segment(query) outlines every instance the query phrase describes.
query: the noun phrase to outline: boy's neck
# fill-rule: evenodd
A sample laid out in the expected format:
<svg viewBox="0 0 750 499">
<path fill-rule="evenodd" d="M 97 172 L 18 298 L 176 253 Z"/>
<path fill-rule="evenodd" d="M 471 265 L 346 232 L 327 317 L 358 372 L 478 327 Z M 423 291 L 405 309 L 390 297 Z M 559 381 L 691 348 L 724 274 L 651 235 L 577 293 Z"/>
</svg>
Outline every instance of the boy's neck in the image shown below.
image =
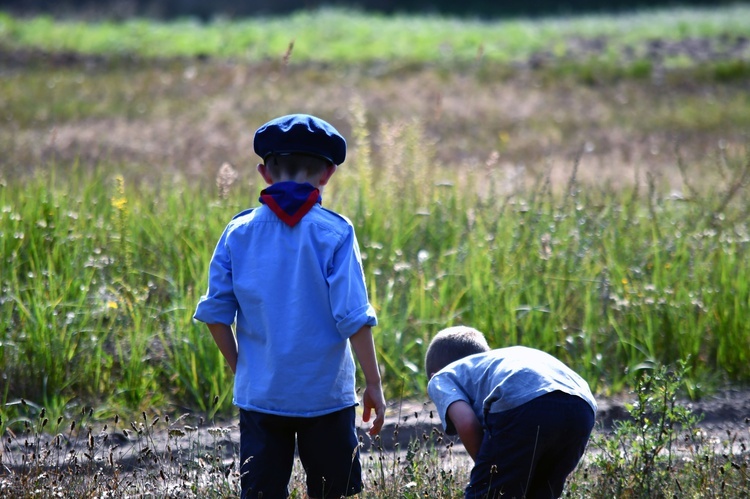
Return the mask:
<svg viewBox="0 0 750 499">
<path fill-rule="evenodd" d="M 297 175 L 293 176 L 285 175 L 280 176 L 278 179 L 274 179 L 274 184 L 278 184 L 280 182 L 295 182 L 299 184 L 311 184 L 314 188 L 319 188 L 320 178 L 311 178 L 307 176 L 303 171 Z"/>
<path fill-rule="evenodd" d="M 272 174 L 266 165 L 261 163 L 256 168 L 268 185 L 283 182 L 308 183 L 322 191 L 322 187 L 327 184 L 331 177 L 337 169 L 336 165 L 330 164 L 323 170 L 314 174 L 309 174 L 305 171 L 301 171 L 293 175 L 283 172 L 277 177 Z"/>
<path fill-rule="evenodd" d="M 278 178 L 274 178 L 274 184 L 282 182 L 293 182 L 302 184 L 304 183 L 308 183 L 312 185 L 316 188 L 320 188 L 320 176 L 309 177 L 305 172 L 301 172 L 294 176 L 282 175 Z"/>
</svg>

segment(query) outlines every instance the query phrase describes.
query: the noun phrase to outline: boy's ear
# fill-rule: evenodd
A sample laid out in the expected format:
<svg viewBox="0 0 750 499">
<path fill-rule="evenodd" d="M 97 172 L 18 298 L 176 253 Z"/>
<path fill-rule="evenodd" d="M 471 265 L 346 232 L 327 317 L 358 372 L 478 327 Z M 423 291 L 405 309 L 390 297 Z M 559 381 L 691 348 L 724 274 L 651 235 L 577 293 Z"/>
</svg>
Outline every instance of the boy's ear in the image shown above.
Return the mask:
<svg viewBox="0 0 750 499">
<path fill-rule="evenodd" d="M 269 170 L 265 164 L 260 162 L 257 166 L 257 170 L 267 184 L 270 185 L 274 183 L 273 179 Z"/>
<path fill-rule="evenodd" d="M 330 163 L 326 168 L 320 179 L 319 185 L 322 186 L 326 185 L 337 169 L 337 165 Z"/>
</svg>

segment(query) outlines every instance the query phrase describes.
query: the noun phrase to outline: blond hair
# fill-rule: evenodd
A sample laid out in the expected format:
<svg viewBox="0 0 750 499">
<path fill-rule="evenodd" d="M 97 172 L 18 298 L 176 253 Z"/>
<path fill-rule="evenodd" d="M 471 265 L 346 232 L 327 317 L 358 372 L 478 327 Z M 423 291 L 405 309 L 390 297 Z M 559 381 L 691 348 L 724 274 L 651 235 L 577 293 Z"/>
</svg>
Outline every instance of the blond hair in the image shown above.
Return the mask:
<svg viewBox="0 0 750 499">
<path fill-rule="evenodd" d="M 430 377 L 451 363 L 467 356 L 488 351 L 490 348 L 483 334 L 476 329 L 465 326 L 457 326 L 444 329 L 434 336 L 428 347 L 425 358 L 425 368 L 427 376 Z"/>
</svg>

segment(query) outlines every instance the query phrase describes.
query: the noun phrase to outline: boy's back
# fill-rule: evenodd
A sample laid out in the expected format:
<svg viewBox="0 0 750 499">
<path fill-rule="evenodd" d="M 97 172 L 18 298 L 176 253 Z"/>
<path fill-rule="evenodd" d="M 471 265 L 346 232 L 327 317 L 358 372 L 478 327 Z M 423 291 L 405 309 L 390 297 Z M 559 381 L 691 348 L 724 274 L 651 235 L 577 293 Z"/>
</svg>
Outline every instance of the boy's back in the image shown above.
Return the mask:
<svg viewBox="0 0 750 499">
<path fill-rule="evenodd" d="M 596 403 L 586 381 L 559 360 L 540 350 L 519 346 L 491 350 L 483 334 L 476 329 L 464 326 L 443 329 L 430 341 L 425 358 L 425 368 L 429 379 L 428 392 L 435 404 L 447 433 L 458 435 L 474 463 L 465 493 L 467 499 L 508 497 L 544 499 L 561 497 L 566 479 L 583 457 L 595 420 Z"/>
<path fill-rule="evenodd" d="M 374 312 L 369 305 L 362 280 L 349 277 L 361 275 L 358 246 L 353 226 L 343 217 L 316 204 L 294 227 L 287 226 L 266 206 L 243 212 L 230 222 L 218 244 L 211 274 L 216 279 L 231 279 L 232 296 L 227 296 L 227 322 L 231 322 L 236 309 L 238 352 L 236 384 L 244 388 L 235 392 L 235 402 L 240 408 L 281 415 L 314 416 L 356 404 L 354 388 L 355 365 L 346 339 L 364 323 L 374 323 Z M 221 270 L 231 268 L 231 277 Z M 304 381 L 316 380 L 312 385 Z"/>
<path fill-rule="evenodd" d="M 194 317 L 205 322 L 218 347 L 235 375 L 234 402 L 240 409 L 240 448 L 242 497 L 285 497 L 296 451 L 307 474 L 307 492 L 310 497 L 335 497 L 357 494 L 362 486 L 355 421 L 355 369 L 352 351 L 359 362 L 366 382 L 362 395 L 364 422 L 376 411 L 370 434 L 378 434 L 384 422 L 385 404 L 371 329 L 378 321 L 367 296 L 359 250 L 354 230 L 349 220 L 322 207 L 322 190 L 346 156 L 346 141 L 330 124 L 311 115 L 294 114 L 273 119 L 255 131 L 254 150 L 263 160 L 256 169 L 269 186 L 260 193 L 260 207 L 242 212 L 230 221 L 219 240 L 210 263 L 208 292 L 199 301 Z"/>
<path fill-rule="evenodd" d="M 487 351 L 466 357 L 448 365 L 433 376 L 428 385 L 429 396 L 435 403 L 441 414 L 442 421 L 446 422 L 446 431 L 452 432 L 449 419 L 445 417 L 445 412 L 450 404 L 458 400 L 464 400 L 470 404 L 481 422 L 485 413 L 496 413 L 512 409 L 540 396 L 553 391 L 560 391 L 582 398 L 596 411 L 596 403 L 588 385 L 580 376 L 555 357 L 539 350 L 521 346 L 514 346 Z"/>
</svg>

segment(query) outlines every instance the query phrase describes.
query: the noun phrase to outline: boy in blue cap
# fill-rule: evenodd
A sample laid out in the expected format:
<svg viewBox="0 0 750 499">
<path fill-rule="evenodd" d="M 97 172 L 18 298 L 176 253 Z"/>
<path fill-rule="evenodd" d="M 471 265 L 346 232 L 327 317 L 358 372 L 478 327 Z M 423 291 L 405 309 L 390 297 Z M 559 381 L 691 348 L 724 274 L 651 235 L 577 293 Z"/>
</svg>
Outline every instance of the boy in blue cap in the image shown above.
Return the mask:
<svg viewBox="0 0 750 499">
<path fill-rule="evenodd" d="M 519 346 L 491 350 L 483 334 L 475 329 L 463 326 L 442 329 L 432 340 L 425 356 L 425 369 L 429 379 L 428 394 L 435 404 L 446 433 L 458 435 L 474 462 L 469 483 L 465 490 L 465 498 L 542 499 L 561 497 L 567 476 L 576 468 L 584 452 L 595 421 L 597 406 L 588 384 L 576 373 L 556 358 L 540 350 Z"/>
<path fill-rule="evenodd" d="M 347 496 L 360 492 L 362 485 L 355 421 L 355 369 L 352 350 L 362 368 L 366 384 L 363 394 L 363 421 L 368 422 L 374 409 L 375 418 L 369 432 L 375 436 L 384 423 L 385 404 L 371 330 L 377 323 L 375 312 L 368 299 L 357 240 L 350 220 L 321 206 L 321 191 L 346 156 L 346 141 L 331 124 L 311 115 L 295 114 L 273 119 L 255 131 L 254 150 L 264 160 L 256 168 L 269 187 L 260 192 L 261 206 L 241 212 L 230 221 L 219 240 L 210 263 L 208 290 L 198 304 L 194 318 L 206 323 L 216 343 L 235 375 L 233 403 L 240 408 L 242 498 L 286 498 L 296 447 L 307 477 L 307 495 L 314 498 Z"/>
</svg>

